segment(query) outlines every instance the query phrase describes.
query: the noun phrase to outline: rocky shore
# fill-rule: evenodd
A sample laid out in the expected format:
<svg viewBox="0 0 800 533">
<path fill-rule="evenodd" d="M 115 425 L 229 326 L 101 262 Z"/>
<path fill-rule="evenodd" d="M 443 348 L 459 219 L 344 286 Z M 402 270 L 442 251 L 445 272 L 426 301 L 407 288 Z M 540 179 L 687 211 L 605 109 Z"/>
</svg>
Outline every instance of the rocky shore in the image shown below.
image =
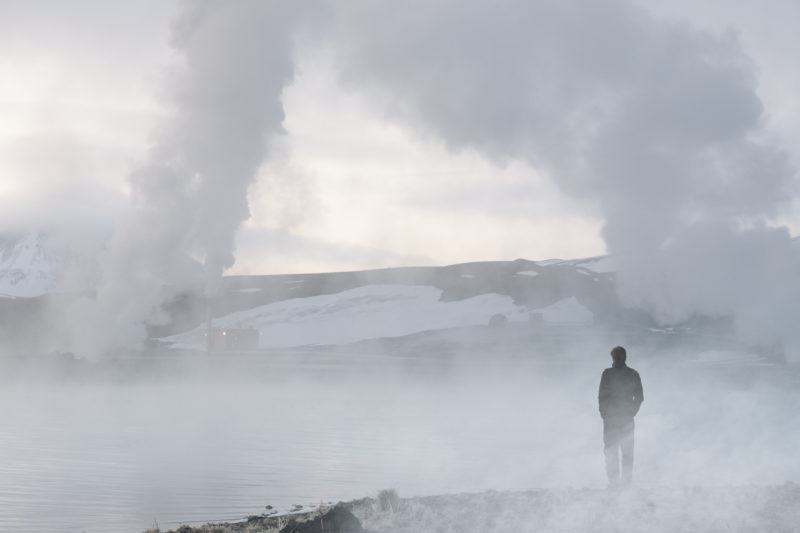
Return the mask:
<svg viewBox="0 0 800 533">
<path fill-rule="evenodd" d="M 254 516 L 236 523 L 207 524 L 199 527 L 181 526 L 174 533 L 429 533 L 601 532 L 694 532 L 715 531 L 738 532 L 796 532 L 800 521 L 800 486 L 788 483 L 780 486 L 640 488 L 617 492 L 594 489 L 547 489 L 516 492 L 497 492 L 402 498 L 393 491 L 383 491 L 374 498 L 367 498 L 320 508 L 312 512 L 277 516 Z M 163 533 L 156 527 L 144 533 Z"/>
</svg>

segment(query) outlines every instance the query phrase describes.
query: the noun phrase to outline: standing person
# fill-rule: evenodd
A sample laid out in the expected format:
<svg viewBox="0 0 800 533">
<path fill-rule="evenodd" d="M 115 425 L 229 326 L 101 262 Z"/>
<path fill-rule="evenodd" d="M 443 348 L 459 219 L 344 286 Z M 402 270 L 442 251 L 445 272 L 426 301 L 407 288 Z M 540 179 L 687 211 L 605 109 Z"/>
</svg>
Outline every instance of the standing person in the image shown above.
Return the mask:
<svg viewBox="0 0 800 533">
<path fill-rule="evenodd" d="M 626 365 L 626 349 L 620 346 L 611 349 L 612 367 L 603 371 L 600 383 L 598 396 L 600 413 L 604 423 L 604 446 L 606 469 L 610 488 L 630 485 L 632 477 L 634 452 L 634 417 L 638 412 L 643 399 L 643 389 L 639 373 Z M 620 451 L 622 462 L 622 473 L 620 478 Z"/>
</svg>

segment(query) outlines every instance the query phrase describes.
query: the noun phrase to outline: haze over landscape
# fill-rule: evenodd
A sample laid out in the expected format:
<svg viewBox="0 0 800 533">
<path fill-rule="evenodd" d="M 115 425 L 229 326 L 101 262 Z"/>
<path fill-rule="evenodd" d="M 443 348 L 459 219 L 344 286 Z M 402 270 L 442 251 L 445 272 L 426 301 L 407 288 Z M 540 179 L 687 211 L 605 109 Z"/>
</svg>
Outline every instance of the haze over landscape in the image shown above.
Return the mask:
<svg viewBox="0 0 800 533">
<path fill-rule="evenodd" d="M 0 2 L 0 286 L 0 344 L 4 409 L 0 418 L 0 529 L 85 531 L 142 530 L 159 519 L 171 526 L 258 514 L 270 502 L 281 512 L 398 489 L 407 499 L 391 519 L 354 505 L 357 517 L 375 531 L 434 531 L 436 519 L 450 521 L 454 530 L 501 530 L 539 521 L 543 530 L 580 531 L 606 506 L 594 491 L 604 485 L 596 384 L 612 346 L 625 345 L 644 382 L 646 401 L 637 422 L 636 511 L 602 525 L 610 530 L 636 530 L 654 512 L 670 531 L 683 519 L 741 525 L 743 531 L 781 530 L 792 521 L 800 475 L 793 459 L 800 426 L 792 407 L 798 399 L 800 268 L 797 172 L 800 141 L 795 3 L 776 0 L 755 7 L 712 1 L 659 3 L 648 0 L 554 1 L 212 1 Z M 467 499 L 430 503 L 415 496 L 510 490 L 503 501 L 464 524 L 457 518 Z M 692 500 L 681 486 L 706 487 L 681 516 L 675 502 Z M 739 488 L 753 485 L 762 491 L 745 497 Z M 530 516 L 515 507 L 535 499 Z"/>
</svg>

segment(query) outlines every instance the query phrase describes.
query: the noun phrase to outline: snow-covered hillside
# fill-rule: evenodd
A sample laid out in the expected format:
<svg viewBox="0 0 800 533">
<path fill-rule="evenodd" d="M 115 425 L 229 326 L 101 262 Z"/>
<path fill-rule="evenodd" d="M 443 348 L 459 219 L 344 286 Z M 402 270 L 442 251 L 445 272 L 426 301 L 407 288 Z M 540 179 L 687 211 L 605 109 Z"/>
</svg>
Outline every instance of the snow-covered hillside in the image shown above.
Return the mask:
<svg viewBox="0 0 800 533">
<path fill-rule="evenodd" d="M 487 325 L 494 315 L 503 315 L 507 320 L 547 326 L 606 324 L 628 318 L 615 295 L 614 275 L 608 273 L 603 257 L 579 260 L 534 262 L 527 260 L 476 262 L 445 266 L 387 268 L 363 271 L 284 275 L 225 276 L 221 289 L 211 304 L 215 328 L 249 327 L 259 330 L 261 349 L 316 345 L 343 345 L 370 339 L 403 337 L 421 332 Z M 68 312 L 70 298 L 95 285 L 98 275 L 98 258 L 105 241 L 80 233 L 81 248 L 76 250 L 67 245 L 75 235 L 59 238 L 42 232 L 0 241 L 0 294 L 5 306 L 5 335 L 18 346 L 38 346 L 39 332 L 49 329 L 53 302 L 30 302 L 26 300 L 56 291 L 61 293 L 62 312 Z M 158 325 L 150 326 L 149 335 L 183 349 L 204 349 L 209 300 L 201 283 L 164 291 L 172 296 L 163 305 L 164 315 Z"/>
<path fill-rule="evenodd" d="M 397 337 L 424 331 L 468 326 L 487 325 L 492 315 L 501 314 L 511 321 L 522 322 L 530 320 L 532 314 L 538 315 L 545 324 L 560 325 L 583 325 L 592 323 L 592 313 L 573 296 L 540 309 L 534 309 L 515 304 L 511 296 L 489 293 L 454 301 L 441 301 L 442 290 L 431 286 L 405 285 L 368 285 L 336 293 L 285 300 L 226 315 L 214 321 L 214 326 L 220 328 L 254 328 L 260 331 L 260 348 L 278 348 L 325 344 L 346 344 L 373 338 Z M 163 339 L 177 348 L 203 349 L 205 345 L 205 326 L 200 326 L 190 331 Z"/>
<path fill-rule="evenodd" d="M 53 248 L 48 237 L 42 233 L 32 233 L 19 237 L 11 238 L 0 241 L 0 296 L 9 297 L 35 297 L 55 289 L 65 265 L 65 257 Z"/>
<path fill-rule="evenodd" d="M 97 279 L 98 255 L 104 248 L 108 237 L 108 233 L 96 228 L 78 230 L 70 228 L 66 230 L 45 230 L 31 231 L 21 234 L 8 234 L 0 235 L 0 297 L 11 298 L 32 298 L 56 291 L 63 292 L 75 292 L 85 290 L 93 286 Z"/>
</svg>

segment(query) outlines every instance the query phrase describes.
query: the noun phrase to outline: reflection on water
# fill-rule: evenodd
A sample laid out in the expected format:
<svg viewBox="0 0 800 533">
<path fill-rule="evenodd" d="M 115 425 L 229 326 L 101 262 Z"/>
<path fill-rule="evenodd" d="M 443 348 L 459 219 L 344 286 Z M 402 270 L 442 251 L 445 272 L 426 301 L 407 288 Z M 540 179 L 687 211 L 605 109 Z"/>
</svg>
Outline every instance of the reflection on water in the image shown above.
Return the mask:
<svg viewBox="0 0 800 533">
<path fill-rule="evenodd" d="M 507 363 L 409 368 L 404 360 L 378 359 L 331 365 L 292 364 L 290 360 L 259 361 L 258 370 L 242 374 L 230 368 L 255 368 L 249 360 L 211 369 L 208 365 L 188 378 L 177 379 L 168 372 L 123 383 L 40 381 L 4 384 L 0 396 L 0 531 L 141 531 L 154 523 L 174 529 L 178 524 L 238 518 L 263 512 L 266 504 L 281 509 L 373 495 L 380 489 L 394 487 L 403 495 L 556 486 L 603 486 L 599 422 L 596 410 L 596 384 L 603 362 L 538 365 Z M 646 402 L 638 422 L 637 477 L 641 483 L 708 482 L 733 483 L 796 480 L 799 474 L 786 433 L 800 437 L 798 422 L 785 416 L 787 394 L 768 387 L 714 391 L 652 373 L 642 364 Z M 730 472 L 730 460 L 743 460 L 755 468 Z M 692 472 L 699 462 L 705 466 L 702 475 Z"/>
</svg>

